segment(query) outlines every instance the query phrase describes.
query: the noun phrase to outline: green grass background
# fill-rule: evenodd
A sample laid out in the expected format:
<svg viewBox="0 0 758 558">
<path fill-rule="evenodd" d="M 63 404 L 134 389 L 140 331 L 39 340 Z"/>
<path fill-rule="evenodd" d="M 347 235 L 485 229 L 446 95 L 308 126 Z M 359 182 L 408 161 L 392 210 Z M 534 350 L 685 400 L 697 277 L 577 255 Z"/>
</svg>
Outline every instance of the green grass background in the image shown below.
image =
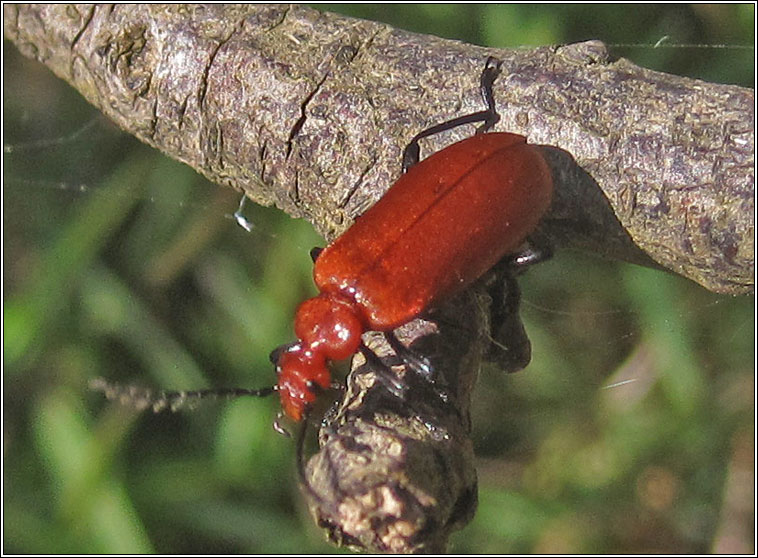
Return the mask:
<svg viewBox="0 0 758 558">
<path fill-rule="evenodd" d="M 291 316 L 297 303 L 312 292 L 308 249 L 322 242 L 307 223 L 294 221 L 275 210 L 247 207 L 257 230 L 249 235 L 227 217 L 236 209 L 237 197 L 118 131 L 66 85 L 4 43 L 3 298 L 3 379 L 4 551 L 14 553 L 333 553 L 306 515 L 294 478 L 294 446 L 270 428 L 278 404 L 273 398 L 204 405 L 193 412 L 138 415 L 87 391 L 87 381 L 96 376 L 160 387 L 263 386 L 274 382 L 268 351 L 291 338 Z M 754 551 L 754 299 L 714 295 L 680 277 L 561 252 L 523 277 L 524 315 L 533 345 L 534 361 L 526 371 L 510 376 L 484 369 L 473 405 L 475 446 L 479 457 L 480 503 L 474 522 L 452 538 L 452 550 L 462 553 L 569 552 L 573 553 Z M 754 9 L 752 5 L 363 5 L 319 6 L 416 31 L 497 47 L 532 46 L 601 38 L 613 52 L 646 67 L 712 81 L 754 86 Z"/>
</svg>

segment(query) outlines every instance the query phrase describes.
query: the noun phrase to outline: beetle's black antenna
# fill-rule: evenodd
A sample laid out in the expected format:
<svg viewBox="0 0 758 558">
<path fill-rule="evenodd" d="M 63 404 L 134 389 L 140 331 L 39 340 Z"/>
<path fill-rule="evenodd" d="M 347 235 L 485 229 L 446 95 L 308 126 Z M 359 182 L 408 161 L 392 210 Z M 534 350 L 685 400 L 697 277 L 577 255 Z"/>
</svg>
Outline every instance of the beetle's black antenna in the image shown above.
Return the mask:
<svg viewBox="0 0 758 558">
<path fill-rule="evenodd" d="M 175 411 L 187 405 L 192 405 L 203 399 L 225 397 L 229 399 L 243 396 L 266 397 L 277 391 L 276 385 L 260 389 L 234 388 L 226 388 L 184 391 L 154 391 L 150 389 L 133 386 L 125 386 L 120 384 L 108 382 L 102 378 L 96 378 L 91 380 L 89 385 L 92 390 L 102 392 L 107 399 L 117 401 L 124 405 L 128 405 L 142 411 L 150 406 L 155 413 L 168 409 Z"/>
</svg>

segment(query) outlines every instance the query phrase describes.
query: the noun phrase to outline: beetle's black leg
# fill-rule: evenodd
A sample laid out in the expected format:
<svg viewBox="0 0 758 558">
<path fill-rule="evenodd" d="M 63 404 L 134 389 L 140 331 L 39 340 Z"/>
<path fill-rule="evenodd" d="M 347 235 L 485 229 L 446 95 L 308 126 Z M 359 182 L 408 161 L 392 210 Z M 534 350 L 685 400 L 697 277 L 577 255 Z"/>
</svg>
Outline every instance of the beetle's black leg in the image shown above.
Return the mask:
<svg viewBox="0 0 758 558">
<path fill-rule="evenodd" d="M 506 372 L 516 372 L 526 367 L 531 359 L 531 345 L 520 316 L 521 295 L 517 277 L 530 266 L 550 258 L 553 253 L 548 243 L 535 233 L 526 241 L 519 251 L 505 257 L 493 268 L 497 278 L 488 290 L 492 300 L 490 315 L 490 325 L 492 341 L 485 358 L 495 363 Z"/>
<path fill-rule="evenodd" d="M 492 88 L 492 86 L 500 71 L 502 65 L 502 61 L 490 56 L 487 60 L 484 71 L 482 73 L 480 81 L 480 89 L 483 100 L 487 106 L 486 115 L 482 124 L 476 131 L 477 134 L 484 133 L 490 130 L 500 119 L 500 115 L 497 113 Z"/>
<path fill-rule="evenodd" d="M 432 387 L 439 397 L 445 401 L 450 399 L 447 392 L 437 384 L 432 367 L 426 358 L 405 347 L 392 332 L 384 334 L 391 347 L 401 361 L 414 376 L 421 378 Z M 407 380 L 401 382 L 388 365 L 369 348 L 363 343 L 359 349 L 374 372 L 378 381 L 392 394 L 400 399 L 404 399 L 411 383 Z"/>
<path fill-rule="evenodd" d="M 489 293 L 492 300 L 490 312 L 490 320 L 491 342 L 485 356 L 486 360 L 496 363 L 500 369 L 508 373 L 519 371 L 526 367 L 531 359 L 531 344 L 526 332 L 519 312 L 521 296 L 515 270 L 507 259 L 502 264 L 494 282 L 489 289 Z"/>
<path fill-rule="evenodd" d="M 450 402 L 450 396 L 445 379 L 436 374 L 432 365 L 428 359 L 422 355 L 405 346 L 397 337 L 393 332 L 385 332 L 384 335 L 387 341 L 395 353 L 402 361 L 405 364 L 407 371 L 412 372 L 415 377 L 423 379 L 439 398 L 446 402 Z M 406 380 L 406 384 L 410 384 L 410 380 Z"/>
<path fill-rule="evenodd" d="M 480 87 L 483 99 L 487 106 L 485 110 L 455 118 L 424 130 L 413 137 L 403 152 L 403 173 L 419 162 L 420 156 L 419 140 L 432 135 L 455 128 L 462 125 L 483 122 L 481 126 L 477 129 L 477 133 L 487 132 L 501 118 L 497 112 L 492 91 L 492 86 L 499 73 L 502 61 L 489 56 L 480 79 Z"/>
<path fill-rule="evenodd" d="M 393 332 L 385 332 L 384 336 L 390 346 L 398 357 L 416 374 L 430 382 L 434 380 L 434 375 L 432 366 L 428 359 L 405 346 L 397 337 Z"/>
<path fill-rule="evenodd" d="M 381 358 L 376 355 L 370 348 L 362 342 L 359 349 L 375 374 L 378 381 L 382 383 L 388 391 L 397 397 L 404 398 L 407 387 L 397 377 L 388 365 L 383 362 Z"/>
</svg>

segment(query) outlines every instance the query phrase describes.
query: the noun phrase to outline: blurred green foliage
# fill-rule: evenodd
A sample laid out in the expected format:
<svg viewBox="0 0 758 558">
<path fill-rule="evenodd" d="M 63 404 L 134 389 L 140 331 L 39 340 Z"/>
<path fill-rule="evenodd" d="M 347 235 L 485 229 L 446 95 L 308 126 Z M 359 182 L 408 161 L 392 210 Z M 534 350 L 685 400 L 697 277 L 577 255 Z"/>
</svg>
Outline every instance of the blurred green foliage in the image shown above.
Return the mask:
<svg viewBox="0 0 758 558">
<path fill-rule="evenodd" d="M 236 208 L 236 196 L 121 133 L 41 65 L 23 58 L 6 41 L 4 62 L 3 315 L 4 552 L 14 553 L 249 553 L 332 552 L 305 512 L 294 480 L 294 446 L 270 429 L 278 405 L 274 398 L 205 405 L 192 412 L 137 415 L 86 390 L 94 376 L 161 387 L 264 386 L 274 382 L 267 352 L 290 339 L 293 307 L 311 292 L 309 248 L 322 242 L 305 222 L 292 221 L 275 210 L 247 206 L 246 212 L 257 228 L 248 235 L 228 217 Z M 485 369 L 473 404 L 475 445 L 480 460 L 480 505 L 475 521 L 453 538 L 452 550 L 461 553 L 753 552 L 753 497 L 740 509 L 740 496 L 753 490 L 754 299 L 717 296 L 679 277 L 563 252 L 524 276 L 524 313 L 535 353 L 529 369 L 511 376 Z M 544 45 L 596 38 L 609 43 L 613 53 L 654 69 L 707 80 L 753 86 L 754 5 L 624 5 L 342 4 L 319 7 L 416 31 L 499 47 Z"/>
</svg>

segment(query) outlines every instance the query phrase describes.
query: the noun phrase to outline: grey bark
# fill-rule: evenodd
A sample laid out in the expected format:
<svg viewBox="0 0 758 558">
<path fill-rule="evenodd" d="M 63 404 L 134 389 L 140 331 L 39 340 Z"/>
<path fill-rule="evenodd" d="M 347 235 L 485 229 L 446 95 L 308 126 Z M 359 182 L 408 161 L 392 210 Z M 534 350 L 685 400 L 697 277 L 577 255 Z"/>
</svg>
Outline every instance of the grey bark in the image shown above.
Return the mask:
<svg viewBox="0 0 758 558">
<path fill-rule="evenodd" d="M 752 292 L 754 283 L 754 91 L 739 87 L 715 84 L 649 71 L 622 59 L 612 61 L 600 41 L 515 51 L 485 48 L 394 29 L 386 25 L 319 12 L 303 6 L 265 5 L 96 5 L 4 5 L 5 35 L 25 54 L 41 61 L 131 134 L 195 168 L 215 182 L 237 188 L 259 203 L 276 205 L 292 215 L 309 219 L 329 240 L 341 232 L 390 186 L 399 173 L 400 152 L 411 136 L 431 124 L 482 108 L 476 82 L 487 54 L 505 60 L 495 93 L 502 120 L 495 129 L 523 134 L 533 143 L 549 146 L 558 196 L 543 228 L 557 244 L 577 245 L 610 258 L 656 265 L 694 280 L 713 291 L 734 294 Z M 425 142 L 426 153 L 471 133 L 464 129 Z"/>
</svg>

